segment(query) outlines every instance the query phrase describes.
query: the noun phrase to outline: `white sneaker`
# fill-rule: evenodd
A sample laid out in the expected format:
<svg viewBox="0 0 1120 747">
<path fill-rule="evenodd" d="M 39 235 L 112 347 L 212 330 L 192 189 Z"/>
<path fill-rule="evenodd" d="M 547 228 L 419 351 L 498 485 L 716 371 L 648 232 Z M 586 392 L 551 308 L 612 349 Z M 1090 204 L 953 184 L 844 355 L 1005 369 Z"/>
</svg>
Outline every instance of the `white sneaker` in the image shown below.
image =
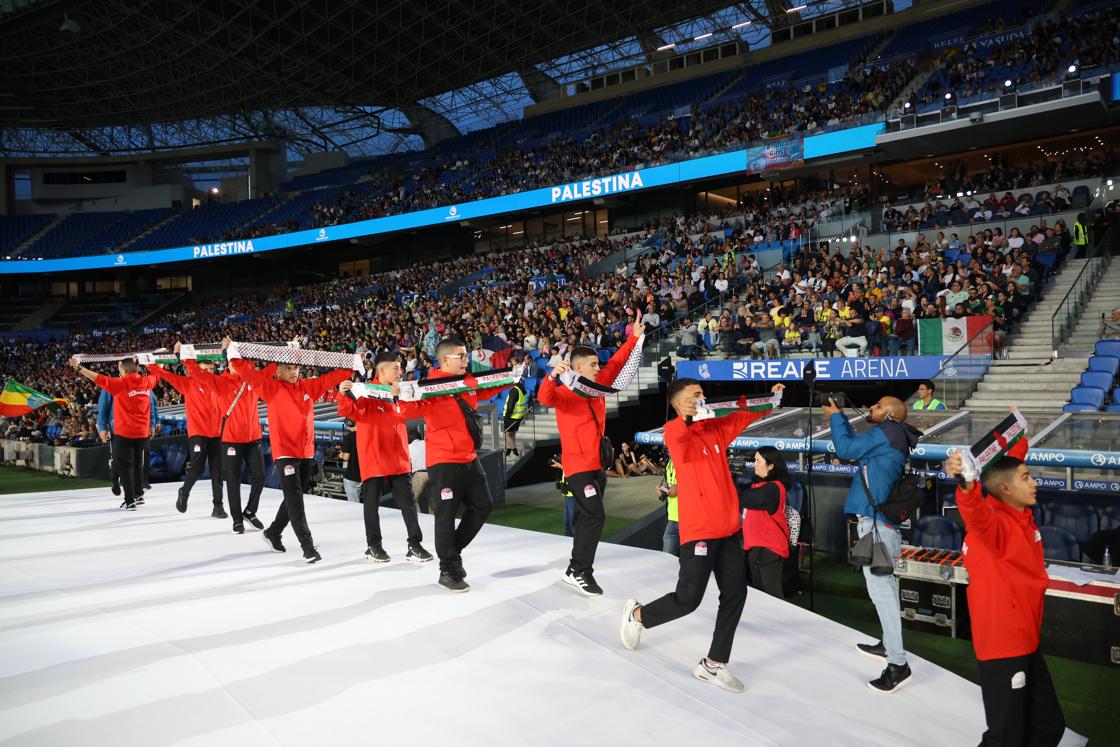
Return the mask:
<svg viewBox="0 0 1120 747">
<path fill-rule="evenodd" d="M 724 664 L 708 665 L 707 658 L 702 658 L 693 671 L 694 676 L 699 679 L 713 683 L 730 692 L 741 693 L 745 691 L 745 684 L 729 673 Z"/>
<path fill-rule="evenodd" d="M 620 627 L 620 639 L 623 646 L 628 650 L 632 651 L 637 649 L 639 644 L 641 633 L 643 627 L 641 623 L 634 618 L 634 613 L 641 605 L 634 599 L 629 599 L 624 605 L 622 620 Z"/>
</svg>

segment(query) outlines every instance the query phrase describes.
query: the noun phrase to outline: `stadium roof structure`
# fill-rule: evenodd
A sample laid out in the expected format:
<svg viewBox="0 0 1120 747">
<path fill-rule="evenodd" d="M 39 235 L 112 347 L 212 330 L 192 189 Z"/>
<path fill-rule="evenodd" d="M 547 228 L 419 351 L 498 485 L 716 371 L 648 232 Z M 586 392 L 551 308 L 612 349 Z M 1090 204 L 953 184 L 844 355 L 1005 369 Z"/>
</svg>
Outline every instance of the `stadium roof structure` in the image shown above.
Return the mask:
<svg viewBox="0 0 1120 747">
<path fill-rule="evenodd" d="M 770 23 L 783 24 L 859 3 L 852 0 L 830 0 L 795 6 L 787 0 L 751 0 L 733 5 L 721 0 L 570 0 L 560 3 L 524 3 L 493 0 L 85 0 L 0 0 L 0 156 L 115 155 L 272 138 L 286 139 L 294 154 L 343 149 L 357 156 L 420 147 L 432 132 L 457 133 L 516 118 L 523 106 L 551 96 L 565 82 L 658 56 L 666 43 L 677 43 L 676 51 L 732 39 L 756 46 L 768 42 Z"/>
</svg>

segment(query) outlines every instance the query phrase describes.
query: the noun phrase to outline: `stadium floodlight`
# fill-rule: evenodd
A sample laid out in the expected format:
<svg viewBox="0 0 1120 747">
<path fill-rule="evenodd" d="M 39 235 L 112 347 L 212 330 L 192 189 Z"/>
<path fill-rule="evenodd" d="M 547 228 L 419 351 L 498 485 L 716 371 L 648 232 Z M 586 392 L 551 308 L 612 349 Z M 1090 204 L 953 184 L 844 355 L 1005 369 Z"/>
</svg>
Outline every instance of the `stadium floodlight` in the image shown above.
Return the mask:
<svg viewBox="0 0 1120 747">
<path fill-rule="evenodd" d="M 958 191 L 956 194 L 956 197 L 959 198 L 964 197 L 963 192 Z"/>
<path fill-rule="evenodd" d="M 676 46 L 676 43 L 670 43 L 661 46 L 657 48 L 657 52 L 666 51 L 672 49 Z"/>
<path fill-rule="evenodd" d="M 752 20 L 749 20 L 732 25 L 730 29 L 737 29 L 742 28 L 748 26 L 752 24 Z"/>
<path fill-rule="evenodd" d="M 216 187 L 211 187 L 209 191 L 210 193 L 215 195 L 219 194 L 220 190 L 219 188 L 215 186 Z"/>
<path fill-rule="evenodd" d="M 908 109 L 907 110 L 911 108 L 912 104 L 909 100 L 904 103 L 904 109 Z"/>
<path fill-rule="evenodd" d="M 972 190 L 969 190 L 965 192 L 967 196 L 972 196 L 973 192 Z"/>
<path fill-rule="evenodd" d="M 789 14 L 795 13 L 804 10 L 808 7 L 807 4 L 797 5 L 786 10 L 786 13 Z"/>
<path fill-rule="evenodd" d="M 1076 64 L 1071 64 L 1067 69 L 1068 74 L 1073 74 L 1077 72 L 1078 68 Z"/>
<path fill-rule="evenodd" d="M 694 41 L 700 41 L 709 38 L 713 36 L 713 32 L 707 32 L 709 33 L 702 34 L 698 36 L 694 37 Z"/>
<path fill-rule="evenodd" d="M 857 243 L 857 237 L 853 235 L 849 239 L 850 243 L 854 244 Z"/>
<path fill-rule="evenodd" d="M 950 92 L 946 92 L 944 96 L 945 100 L 951 100 L 952 98 L 952 93 Z"/>
<path fill-rule="evenodd" d="M 1004 82 L 1004 88 L 1008 88 L 1012 87 L 1013 83 L 1011 79 L 1006 79 Z"/>
</svg>

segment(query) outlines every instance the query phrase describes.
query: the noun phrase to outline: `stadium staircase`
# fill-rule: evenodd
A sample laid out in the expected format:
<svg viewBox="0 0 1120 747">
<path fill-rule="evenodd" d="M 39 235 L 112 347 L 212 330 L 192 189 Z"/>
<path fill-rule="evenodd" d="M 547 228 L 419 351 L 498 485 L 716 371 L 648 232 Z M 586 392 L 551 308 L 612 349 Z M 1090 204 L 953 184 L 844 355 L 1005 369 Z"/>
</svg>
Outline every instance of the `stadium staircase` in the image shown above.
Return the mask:
<svg viewBox="0 0 1120 747">
<path fill-rule="evenodd" d="M 1100 335 L 1102 313 L 1108 318 L 1114 308 L 1120 308 L 1120 263 L 1112 263 L 1099 280 L 1069 337 L 1060 347 L 1062 354 L 1076 355 L 1080 354 L 1087 355 L 1091 354 Z"/>
<path fill-rule="evenodd" d="M 976 392 L 962 405 L 972 410 L 1004 409 L 1012 403 L 1024 408 L 1060 407 L 1068 400 L 1070 389 L 1076 386 L 1087 365 L 1087 353 L 1055 357 L 1052 339 L 1052 320 L 1059 307 L 1075 283 L 1086 284 L 1088 279 L 1079 275 L 1089 260 L 1076 259 L 1067 261 L 1041 299 L 1021 320 L 1018 331 L 1005 342 L 1006 358 L 993 361 L 990 369 L 980 382 Z M 1110 283 L 1107 273 L 1095 289 L 1104 292 L 1101 303 L 1109 304 L 1120 275 L 1113 275 Z M 1075 329 L 1080 330 L 1086 323 L 1099 324 L 1099 311 L 1091 319 L 1087 318 L 1097 306 L 1092 301 L 1083 311 Z M 1091 350 L 1093 344 L 1088 344 L 1083 350 Z"/>
<path fill-rule="evenodd" d="M 50 222 L 45 225 L 39 230 L 29 236 L 20 244 L 7 256 L 18 257 L 28 248 L 32 246 L 43 236 L 54 229 L 60 223 L 68 217 L 68 214 L 64 214 L 60 213 L 55 215 Z"/>
</svg>

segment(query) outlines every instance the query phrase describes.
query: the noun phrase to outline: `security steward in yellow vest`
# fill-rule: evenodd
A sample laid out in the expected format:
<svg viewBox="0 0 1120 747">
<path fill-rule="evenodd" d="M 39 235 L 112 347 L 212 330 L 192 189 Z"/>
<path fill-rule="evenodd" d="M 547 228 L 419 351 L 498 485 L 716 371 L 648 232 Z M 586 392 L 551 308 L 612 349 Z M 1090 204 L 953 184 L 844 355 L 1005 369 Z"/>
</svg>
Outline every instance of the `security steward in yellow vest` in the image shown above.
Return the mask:
<svg viewBox="0 0 1120 747">
<path fill-rule="evenodd" d="M 503 413 L 503 430 L 505 445 L 505 456 L 520 456 L 515 439 L 517 431 L 528 411 L 528 395 L 523 383 L 519 381 L 507 392 Z"/>
<path fill-rule="evenodd" d="M 677 476 L 672 460 L 669 460 L 666 466 L 664 484 L 661 489 L 665 492 L 667 507 L 667 524 L 663 536 L 663 551 L 678 556 L 680 546 L 678 516 L 677 485 Z"/>
</svg>

